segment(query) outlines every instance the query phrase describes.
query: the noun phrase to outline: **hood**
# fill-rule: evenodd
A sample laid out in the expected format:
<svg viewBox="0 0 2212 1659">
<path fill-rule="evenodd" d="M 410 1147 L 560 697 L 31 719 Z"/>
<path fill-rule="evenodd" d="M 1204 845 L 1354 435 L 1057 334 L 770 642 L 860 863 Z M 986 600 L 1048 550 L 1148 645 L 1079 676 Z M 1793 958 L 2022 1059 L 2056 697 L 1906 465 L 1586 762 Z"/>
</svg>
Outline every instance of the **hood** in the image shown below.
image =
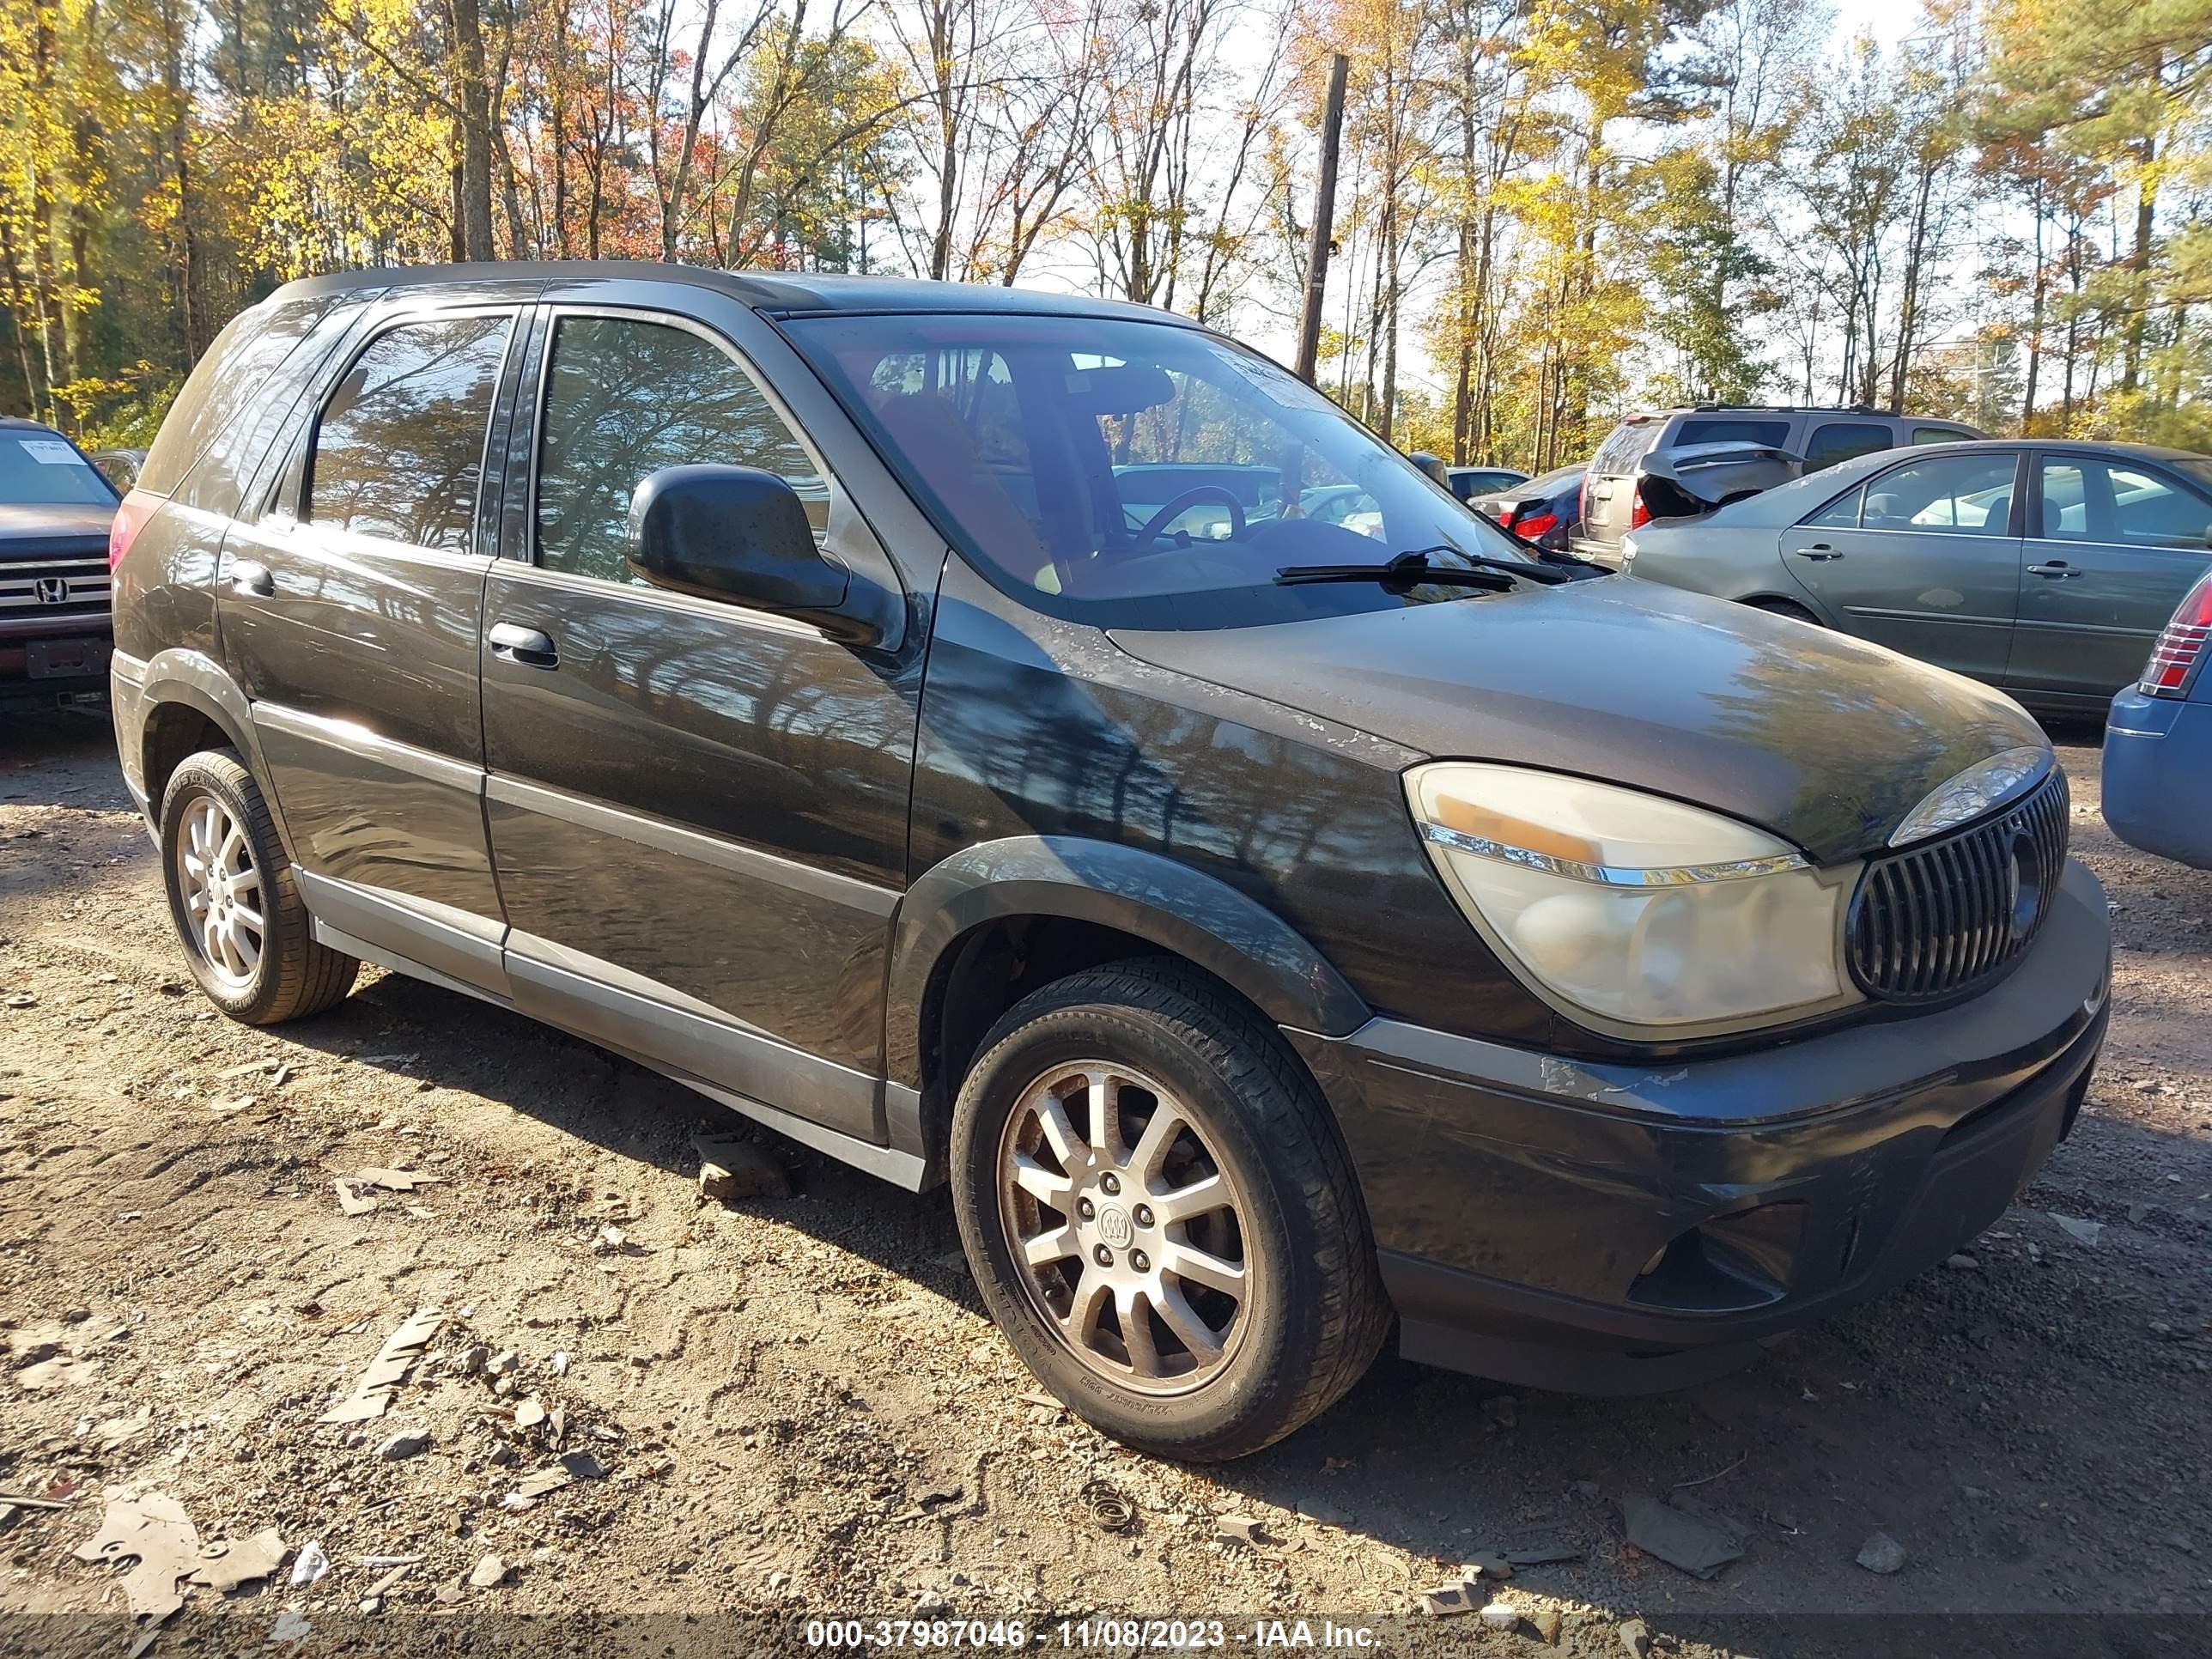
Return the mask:
<svg viewBox="0 0 2212 1659">
<path fill-rule="evenodd" d="M 1849 637 L 1707 597 L 1613 575 L 1560 586 L 1287 623 L 1203 632 L 1114 632 L 1115 643 L 1139 659 L 1391 739 L 1432 757 L 1499 761 L 1615 781 L 1710 808 L 1769 830 L 1824 864 L 1875 849 L 1924 796 L 1965 769 L 2007 748 L 2048 745 L 2039 726 L 2011 700 L 1976 683 Z"/>
<path fill-rule="evenodd" d="M 0 504 L 0 559 L 46 556 L 78 556 L 89 548 L 104 556 L 116 503 L 98 504 Z"/>
</svg>

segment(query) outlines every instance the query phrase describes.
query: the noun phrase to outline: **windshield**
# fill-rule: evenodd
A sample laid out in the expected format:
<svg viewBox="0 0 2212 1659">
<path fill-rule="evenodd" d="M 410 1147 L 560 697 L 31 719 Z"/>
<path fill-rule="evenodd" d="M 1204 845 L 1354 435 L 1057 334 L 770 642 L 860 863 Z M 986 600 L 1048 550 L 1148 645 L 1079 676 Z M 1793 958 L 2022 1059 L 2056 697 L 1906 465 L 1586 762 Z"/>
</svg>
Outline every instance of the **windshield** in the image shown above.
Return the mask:
<svg viewBox="0 0 2212 1659">
<path fill-rule="evenodd" d="M 1381 565 L 1399 554 L 1424 551 L 1431 567 L 1467 568 L 1468 555 L 1531 563 L 1530 555 L 1308 386 L 1262 358 L 1196 329 L 1132 320 L 1001 314 L 910 315 L 793 319 L 787 330 L 953 541 L 1031 604 L 1102 626 L 1208 629 L 1468 598 L 1469 588 L 1434 584 L 1277 586 L 1278 572 L 1302 565 Z"/>
<path fill-rule="evenodd" d="M 68 441 L 54 433 L 34 428 L 0 431 L 0 505 L 76 505 L 113 506 L 118 496 L 98 471 Z"/>
</svg>

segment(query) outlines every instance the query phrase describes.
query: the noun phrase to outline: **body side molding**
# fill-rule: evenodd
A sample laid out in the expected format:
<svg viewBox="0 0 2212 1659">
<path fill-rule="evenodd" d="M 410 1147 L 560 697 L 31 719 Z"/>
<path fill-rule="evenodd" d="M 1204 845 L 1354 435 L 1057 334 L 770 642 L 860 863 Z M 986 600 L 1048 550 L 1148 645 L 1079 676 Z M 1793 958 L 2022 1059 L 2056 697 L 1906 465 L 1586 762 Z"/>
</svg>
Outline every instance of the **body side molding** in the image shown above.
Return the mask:
<svg viewBox="0 0 2212 1659">
<path fill-rule="evenodd" d="M 1183 957 L 1231 985 L 1278 1024 L 1339 1036 L 1355 1030 L 1370 1016 L 1364 1001 L 1311 944 L 1279 916 L 1218 878 L 1155 852 L 1082 837 L 1030 836 L 980 842 L 945 859 L 915 881 L 899 908 L 887 973 L 885 1059 L 889 1079 L 910 1088 L 921 1087 L 921 1012 L 929 979 L 957 939 L 979 925 L 1003 917 L 1036 915 L 1095 922 L 1135 935 Z"/>
</svg>

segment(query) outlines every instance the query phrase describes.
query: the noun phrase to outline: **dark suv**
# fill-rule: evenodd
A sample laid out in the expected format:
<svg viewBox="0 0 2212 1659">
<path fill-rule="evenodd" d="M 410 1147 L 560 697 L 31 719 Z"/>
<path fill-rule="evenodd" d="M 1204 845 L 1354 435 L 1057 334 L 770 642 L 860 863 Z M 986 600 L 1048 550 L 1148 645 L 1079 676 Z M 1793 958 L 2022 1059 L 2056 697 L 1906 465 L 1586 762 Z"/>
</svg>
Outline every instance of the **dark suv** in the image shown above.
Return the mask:
<svg viewBox="0 0 2212 1659">
<path fill-rule="evenodd" d="M 2002 695 L 1844 637 L 1556 559 L 1540 562 L 1291 375 L 1215 333 L 1152 311 L 993 289 L 625 266 L 514 265 L 321 277 L 287 287 L 226 331 L 170 414 L 118 528 L 115 720 L 125 772 L 157 836 L 173 915 L 199 983 L 234 1018 L 267 1024 L 328 1007 L 368 959 L 544 1020 L 664 1072 L 795 1139 L 912 1189 L 946 1182 L 986 1304 L 1038 1377 L 1109 1434 L 1173 1455 L 1232 1456 L 1287 1433 L 1351 1387 L 1392 1325 L 1413 1357 L 1531 1383 L 1602 1391 L 1675 1385 L 1741 1362 L 1765 1339 L 1937 1261 L 1998 1215 L 2074 1120 L 2105 1031 L 2110 934 L 2100 888 L 2067 854 L 2066 784 L 2039 730 Z M 1305 509 L 1352 488 L 1372 502 L 1361 530 Z M 1264 490 L 1192 471 L 1263 467 Z"/>
<path fill-rule="evenodd" d="M 118 493 L 70 440 L 53 428 L 21 418 L 0 416 L 0 709 L 79 699 L 97 704 L 108 683 L 110 532 Z"/>
</svg>

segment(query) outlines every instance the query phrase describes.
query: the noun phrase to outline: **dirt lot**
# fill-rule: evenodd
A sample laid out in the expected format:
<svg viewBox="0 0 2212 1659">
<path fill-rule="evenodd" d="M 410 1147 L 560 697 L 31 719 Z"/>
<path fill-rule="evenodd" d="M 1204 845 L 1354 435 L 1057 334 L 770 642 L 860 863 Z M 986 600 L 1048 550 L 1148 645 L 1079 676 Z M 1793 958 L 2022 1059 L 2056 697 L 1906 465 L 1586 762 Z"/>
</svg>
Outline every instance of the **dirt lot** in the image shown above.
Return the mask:
<svg viewBox="0 0 2212 1659">
<path fill-rule="evenodd" d="M 100 1526 L 103 1497 L 167 1493 L 209 1541 L 276 1528 L 289 1549 L 315 1540 L 334 1565 L 319 1583 L 240 1590 L 254 1645 L 287 1615 L 370 1630 L 353 1612 L 389 1555 L 422 1558 L 382 1598 L 384 1625 L 483 1612 L 1024 1616 L 1230 1613 L 1231 1645 L 1257 1616 L 1405 1620 L 1417 1594 L 1481 1548 L 1563 1544 L 1581 1559 L 1521 1571 L 1506 1596 L 1563 1616 L 1562 1650 L 1619 1655 L 1626 1618 L 1691 1650 L 1809 1651 L 1773 1615 L 2020 1613 L 1992 1652 L 2063 1627 L 2073 1651 L 2208 1651 L 2212 1580 L 2212 877 L 2130 853 L 2098 817 L 2094 733 L 2059 732 L 2075 789 L 2075 843 L 2116 901 L 2120 943 L 2112 1040 L 2081 1125 L 2022 1202 L 1959 1264 L 1778 1347 L 1753 1371 L 1683 1395 L 1623 1402 L 1521 1394 L 1388 1359 L 1322 1423 L 1239 1466 L 1189 1470 L 1121 1453 L 1040 1396 L 978 1310 L 943 1194 L 907 1195 L 773 1141 L 802 1185 L 788 1200 L 702 1206 L 690 1140 L 720 1109 L 593 1048 L 438 989 L 374 973 L 331 1015 L 265 1034 L 213 1017 L 180 965 L 153 859 L 96 720 L 16 716 L 0 725 L 0 1319 L 11 1353 L 0 1383 L 0 1492 L 66 1497 L 66 1508 L 17 1510 L 0 1530 L 0 1614 L 124 1610 L 111 1571 L 72 1558 Z M 1708 1583 L 1627 1547 L 1620 1499 L 1703 1480 L 1688 1493 L 1743 1528 L 1746 1553 Z M 444 1316 L 381 1418 L 319 1423 L 412 1313 Z M 438 1181 L 347 1216 L 332 1180 L 370 1166 L 429 1171 Z M 1530 1629 L 1485 1639 L 1468 1620 L 1389 1625 L 1389 1646 L 1450 1639 L 1496 1653 L 1542 1651 Z M 161 1637 L 164 1650 L 228 1650 L 204 1590 Z M 1133 1531 L 1103 1531 L 1083 1494 L 1101 1476 L 1136 1502 Z M 514 1503 L 521 1476 L 580 1451 L 580 1479 Z M 13 1619 L 0 1647 L 55 1647 L 71 1621 Z M 1854 1559 L 1877 1529 L 1904 1547 L 1903 1571 L 1877 1577 Z M 1967 1652 L 1966 1626 L 1892 1650 Z M 514 1362 L 504 1377 L 470 1373 L 473 1344 Z M 457 1583 L 493 1553 L 507 1571 L 495 1588 Z M 1255 1521 L 1255 1545 L 1223 1538 L 1222 1515 Z M 428 1435 L 416 1455 L 379 1455 L 400 1432 Z M 108 1623 L 90 1650 L 121 1652 L 129 1633 Z M 1897 1621 L 1834 1626 L 1847 1646 Z"/>
</svg>

